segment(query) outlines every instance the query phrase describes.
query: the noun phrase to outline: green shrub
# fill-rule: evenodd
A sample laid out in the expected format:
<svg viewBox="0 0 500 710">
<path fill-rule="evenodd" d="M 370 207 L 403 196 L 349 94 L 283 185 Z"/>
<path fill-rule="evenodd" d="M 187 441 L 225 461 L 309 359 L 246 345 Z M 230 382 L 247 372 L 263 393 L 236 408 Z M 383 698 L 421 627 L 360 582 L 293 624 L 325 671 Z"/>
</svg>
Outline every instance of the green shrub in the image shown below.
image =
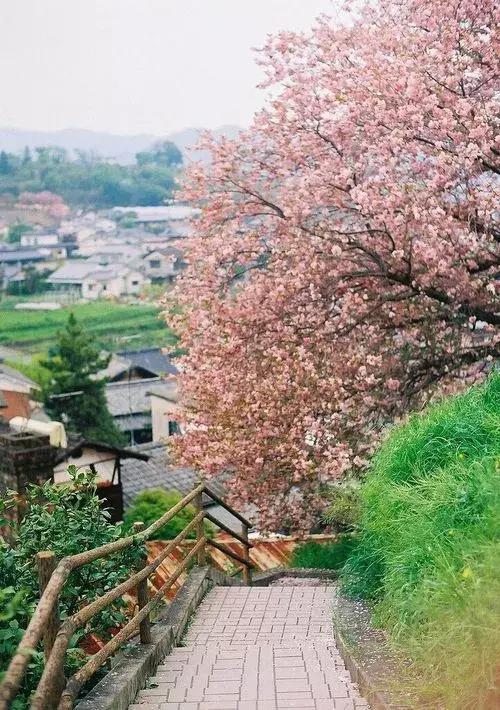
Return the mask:
<svg viewBox="0 0 500 710">
<path fill-rule="evenodd" d="M 142 522 L 148 527 L 182 499 L 182 495 L 176 491 L 166 491 L 160 488 L 146 490 L 137 495 L 130 507 L 124 514 L 124 527 L 130 531 L 134 522 Z M 197 514 L 193 505 L 189 505 L 184 508 L 171 520 L 154 534 L 151 539 L 166 540 L 175 538 Z M 210 525 L 205 523 L 205 534 L 210 535 L 212 529 Z M 193 540 L 196 536 L 196 531 L 188 533 L 188 538 Z"/>
<path fill-rule="evenodd" d="M 116 540 L 121 534 L 121 527 L 109 523 L 109 517 L 96 494 L 96 474 L 89 472 L 81 472 L 71 465 L 68 470 L 72 482 L 55 486 L 49 482 L 39 486 L 29 486 L 24 497 L 26 505 L 22 522 L 18 525 L 10 525 L 14 543 L 12 548 L 0 539 L 0 680 L 14 653 L 38 601 L 39 595 L 35 556 L 38 551 L 52 550 L 58 559 Z M 117 556 L 92 563 L 72 572 L 61 593 L 59 607 L 63 619 L 103 594 L 128 576 L 130 569 L 138 559 L 139 548 L 133 548 Z M 85 662 L 85 655 L 78 645 L 83 636 L 94 633 L 104 639 L 110 638 L 110 631 L 125 620 L 123 612 L 126 603 L 118 599 L 73 636 L 66 658 L 66 671 L 69 676 Z M 31 658 L 17 698 L 13 704 L 13 709 L 28 707 L 30 695 L 39 681 L 43 667 L 43 651 L 39 646 Z M 0 499 L 0 524 L 9 525 L 9 518 L 2 513 L 16 503 L 14 499 Z"/>
<path fill-rule="evenodd" d="M 362 489 L 362 511 L 359 543 L 351 554 L 343 571 L 344 588 L 352 594 L 372 600 L 377 621 L 390 630 L 392 639 L 413 659 L 422 677 L 420 692 L 433 702 L 438 698 L 445 708 L 490 708 L 500 701 L 494 690 L 500 649 L 500 635 L 497 631 L 500 613 L 500 375 L 497 371 L 484 384 L 429 408 L 423 414 L 411 416 L 405 424 L 395 427 L 374 458 L 371 470 Z"/>
<path fill-rule="evenodd" d="M 355 547 L 356 541 L 352 536 L 344 535 L 334 542 L 322 542 L 308 541 L 296 547 L 292 555 L 290 566 L 296 568 L 312 568 L 332 570 L 338 570 L 342 568 L 348 556 Z"/>
</svg>

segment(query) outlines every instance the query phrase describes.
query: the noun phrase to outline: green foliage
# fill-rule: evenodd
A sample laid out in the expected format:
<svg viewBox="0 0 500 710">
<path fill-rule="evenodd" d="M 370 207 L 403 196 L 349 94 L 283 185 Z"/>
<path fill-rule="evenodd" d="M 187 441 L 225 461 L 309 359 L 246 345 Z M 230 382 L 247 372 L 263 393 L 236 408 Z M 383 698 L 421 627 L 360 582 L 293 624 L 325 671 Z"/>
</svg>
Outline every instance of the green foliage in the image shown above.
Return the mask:
<svg viewBox="0 0 500 710">
<path fill-rule="evenodd" d="M 356 544 L 356 539 L 349 535 L 343 535 L 333 542 L 322 542 L 308 541 L 296 547 L 292 555 L 290 566 L 294 568 L 301 568 L 335 570 L 340 570 L 343 566 Z"/>
<path fill-rule="evenodd" d="M 135 348 L 146 346 L 176 344 L 177 338 L 158 316 L 158 308 L 151 305 L 128 305 L 104 301 L 98 301 L 86 304 L 75 304 L 71 309 L 87 334 L 91 335 L 102 349 L 118 350 L 131 345 Z M 35 353 L 47 349 L 53 344 L 57 331 L 66 325 L 68 314 L 66 309 L 50 311 L 24 311 L 14 310 L 14 306 L 20 299 L 9 298 L 4 300 L 0 306 L 0 343 L 7 343 L 12 346 L 18 346 Z"/>
<path fill-rule="evenodd" d="M 360 494 L 361 484 L 359 480 L 353 477 L 347 477 L 329 486 L 328 497 L 330 503 L 325 515 L 325 521 L 330 525 L 340 531 L 352 531 L 357 527 L 361 514 L 361 503 Z"/>
<path fill-rule="evenodd" d="M 124 436 L 116 426 L 107 408 L 105 392 L 106 380 L 94 376 L 106 367 L 110 359 L 110 355 L 103 355 L 93 338 L 87 334 L 77 322 L 74 314 L 70 313 L 66 328 L 58 333 L 56 346 L 40 364 L 49 374 L 42 391 L 42 395 L 45 408 L 51 418 L 65 422 L 69 429 L 80 433 L 89 439 L 117 445 L 124 445 Z"/>
<path fill-rule="evenodd" d="M 139 165 L 161 165 L 166 166 L 177 165 L 181 165 L 183 160 L 181 151 L 179 149 L 174 143 L 167 141 L 161 141 L 156 143 L 151 151 L 144 151 L 136 154 L 136 160 Z"/>
<path fill-rule="evenodd" d="M 35 607 L 36 600 L 28 594 L 27 590 L 19 588 L 15 573 L 16 567 L 12 550 L 0 538 L 0 681 L 21 639 Z M 30 693 L 36 686 L 43 670 L 43 653 L 42 649 L 37 649 L 31 656 L 20 690 L 20 697 L 16 698 L 12 705 L 13 710 L 20 710 L 28 706 L 28 698 Z"/>
<path fill-rule="evenodd" d="M 37 148 L 35 158 L 26 149 L 22 155 L 0 152 L 0 193 L 9 193 L 16 196 L 23 192 L 33 192 L 50 191 L 62 196 L 65 202 L 73 206 L 103 208 L 121 205 L 160 205 L 170 198 L 175 187 L 175 178 L 183 157 L 175 145 L 166 143 L 158 146 L 150 153 L 139 154 L 136 165 L 123 165 L 107 162 L 91 154 L 80 151 L 76 160 L 70 160 L 65 150 L 57 147 L 47 147 Z"/>
<path fill-rule="evenodd" d="M 21 360 L 4 360 L 7 365 L 20 372 L 31 379 L 43 388 L 49 387 L 50 377 L 50 373 L 40 364 L 43 359 L 42 356 L 35 356 L 28 362 Z"/>
<path fill-rule="evenodd" d="M 136 496 L 129 509 L 124 514 L 124 527 L 130 531 L 134 522 L 143 522 L 146 527 L 150 525 L 181 500 L 183 496 L 176 491 L 166 491 L 160 488 L 154 488 L 142 492 Z M 184 508 L 170 521 L 156 532 L 152 539 L 166 540 L 175 538 L 186 526 L 192 520 L 196 513 L 195 509 L 191 504 Z M 212 535 L 212 529 L 210 525 L 205 524 L 205 534 Z M 189 534 L 188 538 L 194 539 L 196 535 L 194 531 Z"/>
<path fill-rule="evenodd" d="M 25 514 L 19 526 L 11 526 L 15 545 L 11 547 L 0 541 L 0 676 L 7 666 L 21 638 L 38 600 L 38 582 L 34 555 L 40 550 L 52 550 L 58 559 L 116 540 L 121 535 L 121 527 L 109 523 L 108 516 L 96 494 L 96 475 L 90 472 L 79 472 L 74 465 L 67 469 L 72 482 L 55 486 L 48 481 L 42 486 L 29 486 L 25 497 L 26 503 Z M 127 577 L 130 569 L 138 561 L 139 549 L 133 548 L 117 556 L 95 562 L 72 572 L 60 595 L 60 614 L 62 619 L 74 613 L 77 609 L 98 597 Z M 78 645 L 83 636 L 93 632 L 105 639 L 110 637 L 110 630 L 125 621 L 123 601 L 119 600 L 91 620 L 87 626 L 73 636 L 67 658 L 67 672 L 72 673 L 84 662 L 84 654 Z M 21 690 L 21 695 L 13 707 L 27 707 L 30 692 L 36 687 L 43 668 L 43 653 L 38 648 L 31 658 Z M 0 512 L 17 504 L 14 499 L 0 500 Z"/>
<path fill-rule="evenodd" d="M 500 373 L 494 372 L 485 384 L 430 408 L 424 414 L 411 416 L 406 424 L 394 428 L 376 456 L 362 491 L 361 539 L 344 568 L 344 587 L 349 593 L 372 600 L 378 621 L 390 630 L 392 637 L 414 660 L 424 679 L 418 688 L 434 701 L 437 694 L 446 708 L 492 708 L 500 698 L 494 695 L 496 667 L 500 653 L 500 636 L 497 631 L 500 614 L 500 474 Z"/>
<path fill-rule="evenodd" d="M 23 282 L 13 282 L 8 284 L 7 291 L 8 295 L 29 295 L 40 294 L 50 290 L 50 288 L 46 280 L 52 271 L 49 269 L 45 269 L 40 271 L 33 267 L 27 267 L 24 271 L 25 278 Z"/>
<path fill-rule="evenodd" d="M 8 227 L 7 234 L 7 242 L 13 244 L 19 243 L 23 234 L 29 233 L 32 229 L 30 226 L 21 222 L 15 222 Z"/>
<path fill-rule="evenodd" d="M 0 175 L 6 175 L 10 174 L 13 170 L 13 166 L 10 159 L 8 154 L 2 150 L 0 153 Z"/>
</svg>

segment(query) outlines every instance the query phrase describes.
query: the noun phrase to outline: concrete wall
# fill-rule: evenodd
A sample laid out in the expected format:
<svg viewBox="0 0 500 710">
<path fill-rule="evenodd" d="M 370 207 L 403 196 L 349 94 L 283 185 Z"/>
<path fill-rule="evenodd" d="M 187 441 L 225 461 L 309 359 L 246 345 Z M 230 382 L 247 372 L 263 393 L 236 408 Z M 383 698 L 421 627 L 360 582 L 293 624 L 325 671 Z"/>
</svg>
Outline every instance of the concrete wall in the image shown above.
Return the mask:
<svg viewBox="0 0 500 710">
<path fill-rule="evenodd" d="M 153 394 L 150 397 L 151 404 L 152 430 L 153 441 L 161 441 L 169 438 L 169 422 L 178 421 L 180 407 L 178 403 Z"/>
</svg>

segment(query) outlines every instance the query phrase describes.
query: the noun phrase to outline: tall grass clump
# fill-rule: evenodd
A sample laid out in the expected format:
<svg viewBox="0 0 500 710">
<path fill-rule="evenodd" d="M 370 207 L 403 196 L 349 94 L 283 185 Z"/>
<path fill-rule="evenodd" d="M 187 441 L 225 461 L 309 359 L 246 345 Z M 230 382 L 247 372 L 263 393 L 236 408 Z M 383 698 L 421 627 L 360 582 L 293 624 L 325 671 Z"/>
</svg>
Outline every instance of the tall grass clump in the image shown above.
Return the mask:
<svg viewBox="0 0 500 710">
<path fill-rule="evenodd" d="M 353 549 L 356 543 L 355 539 L 350 535 L 340 535 L 337 540 L 328 542 L 318 542 L 310 540 L 296 547 L 292 554 L 289 567 L 298 568 L 333 570 L 338 570 L 343 567 L 350 553 Z"/>
<path fill-rule="evenodd" d="M 394 642 L 414 660 L 420 681 L 419 691 L 430 706 L 466 710 L 500 707 L 498 686 L 500 650 L 500 375 L 497 370 L 482 385 L 430 407 L 421 414 L 412 415 L 407 422 L 394 428 L 375 456 L 361 493 L 361 514 L 359 543 L 350 556 L 343 571 L 343 584 L 347 592 L 372 601 L 377 621 L 388 629 Z"/>
</svg>

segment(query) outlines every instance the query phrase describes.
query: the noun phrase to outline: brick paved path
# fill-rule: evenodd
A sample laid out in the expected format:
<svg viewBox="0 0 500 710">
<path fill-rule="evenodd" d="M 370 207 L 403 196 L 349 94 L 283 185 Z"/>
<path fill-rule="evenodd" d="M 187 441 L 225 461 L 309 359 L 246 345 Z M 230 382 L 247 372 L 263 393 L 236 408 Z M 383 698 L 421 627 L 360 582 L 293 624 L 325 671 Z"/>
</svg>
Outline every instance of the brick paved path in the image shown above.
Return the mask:
<svg viewBox="0 0 500 710">
<path fill-rule="evenodd" d="M 139 692 L 136 701 L 128 710 L 275 710 L 285 708 L 327 710 L 352 710 L 369 707 L 351 681 L 333 641 L 331 630 L 331 604 L 334 590 L 331 586 L 299 587 L 217 587 L 210 591 L 198 609 L 185 638 L 185 646 L 174 649 L 159 667 L 148 688 Z"/>
</svg>

